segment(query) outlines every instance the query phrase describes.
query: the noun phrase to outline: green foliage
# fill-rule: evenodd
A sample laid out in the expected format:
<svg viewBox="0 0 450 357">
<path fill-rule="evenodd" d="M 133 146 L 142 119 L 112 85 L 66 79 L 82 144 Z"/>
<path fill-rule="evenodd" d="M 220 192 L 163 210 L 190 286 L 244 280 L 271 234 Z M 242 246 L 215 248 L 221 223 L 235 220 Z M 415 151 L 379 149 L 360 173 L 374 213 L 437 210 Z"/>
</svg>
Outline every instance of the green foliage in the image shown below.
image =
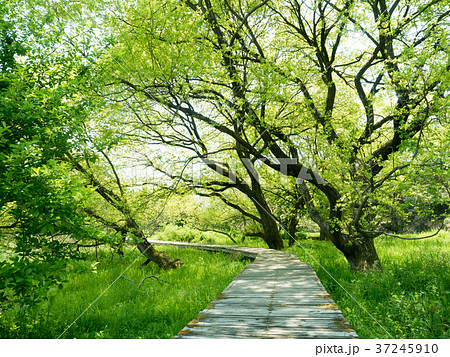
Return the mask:
<svg viewBox="0 0 450 357">
<path fill-rule="evenodd" d="M 83 126 L 87 119 L 87 111 L 93 103 L 83 97 L 81 89 L 89 85 L 84 76 L 87 67 L 74 58 L 70 59 L 61 42 L 58 21 L 47 14 L 40 14 L 21 2 L 10 1 L 8 7 L 2 7 L 0 11 L 4 14 L 0 36 L 5 40 L 0 45 L 1 54 L 2 84 L 0 91 L 0 241 L 9 248 L 9 254 L 0 261 L 3 281 L 0 285 L 0 309 L 15 305 L 32 306 L 46 298 L 46 291 L 51 285 L 59 286 L 63 282 L 60 272 L 66 258 L 78 256 L 72 244 L 67 244 L 68 236 L 73 240 L 81 241 L 98 236 L 97 230 L 92 227 L 82 210 L 83 205 L 89 202 L 92 190 L 72 172 L 72 168 L 66 161 L 66 154 L 84 150 L 86 140 L 83 133 Z M 23 41 L 17 46 L 11 41 L 11 36 L 23 36 Z M 25 15 L 31 12 L 35 15 L 28 19 Z M 52 50 L 54 45 L 59 51 Z"/>
<path fill-rule="evenodd" d="M 438 136 L 438 130 L 448 137 L 447 114 L 449 104 L 448 39 L 449 5 L 447 1 L 431 1 L 341 2 L 335 6 L 328 1 L 315 1 L 312 7 L 308 2 L 258 1 L 198 2 L 170 0 L 162 4 L 156 1 L 137 2 L 132 5 L 113 4 L 126 20 L 112 18 L 110 24 L 117 40 L 103 59 L 117 90 L 111 94 L 109 87 L 103 92 L 113 100 L 126 102 L 126 125 L 133 121 L 133 136 L 165 148 L 158 151 L 158 162 L 152 164 L 176 179 L 183 179 L 190 185 L 194 181 L 184 168 L 187 162 L 208 159 L 216 175 L 197 187 L 198 193 L 219 196 L 235 207 L 243 208 L 243 200 L 235 197 L 237 190 L 253 199 L 261 197 L 243 189 L 243 179 L 255 186 L 242 159 L 249 159 L 260 176 L 265 195 L 274 189 L 273 179 L 282 174 L 308 181 L 303 195 L 311 196 L 308 212 L 350 261 L 362 259 L 367 261 L 354 268 L 369 267 L 379 260 L 374 251 L 371 258 L 356 254 L 359 246 L 369 246 L 372 238 L 387 229 L 385 220 L 393 211 L 401 209 L 399 195 L 420 190 L 424 182 L 405 179 L 418 166 L 429 166 L 428 198 L 437 202 L 443 192 L 433 172 L 449 172 L 435 168 L 449 161 L 432 162 L 432 150 L 426 146 Z M 288 193 L 267 205 L 283 223 L 295 221 L 284 199 L 293 196 Z M 238 177 L 239 184 L 229 184 L 225 171 Z M 433 144 L 441 157 L 449 146 Z M 283 159 L 293 162 L 289 170 L 283 170 Z M 237 166 L 231 163 L 235 159 L 241 159 Z"/>
<path fill-rule="evenodd" d="M 15 55 L 19 55 L 24 54 L 24 49 L 20 42 L 19 36 L 15 30 L 12 19 L 10 18 L 12 10 L 11 8 L 14 6 L 13 2 L 4 0 L 0 5 L 0 72 L 3 73 L 12 70 L 15 66 Z M 1 77 L 0 82 L 0 89 L 7 85 L 7 81 Z"/>
<path fill-rule="evenodd" d="M 49 300 L 32 310 L 22 311 L 16 309 L 3 312 L 0 316 L 0 338 L 57 338 L 99 295 L 105 293 L 61 338 L 171 338 L 181 330 L 201 310 L 221 292 L 244 267 L 248 262 L 237 257 L 186 249 L 164 248 L 166 254 L 177 254 L 185 263 L 181 268 L 171 271 L 160 270 L 156 265 L 148 265 L 145 269 L 145 276 L 155 275 L 160 278 L 160 282 L 154 279 L 146 279 L 138 289 L 138 286 L 143 277 L 142 269 L 136 265 L 137 252 L 127 249 L 124 259 L 105 251 L 99 252 L 100 264 L 95 263 L 93 252 L 87 261 L 69 261 L 64 276 L 68 281 L 62 290 L 52 288 L 47 291 Z M 128 281 L 122 278 L 118 280 L 106 291 L 107 287 L 122 273 L 134 282 L 134 286 Z"/>
<path fill-rule="evenodd" d="M 293 207 L 300 195 L 293 187 L 294 173 L 287 185 L 277 184 L 282 170 L 273 157 L 298 158 L 303 168 L 311 167 L 329 182 L 325 186 L 309 179 L 313 215 L 328 228 L 331 215 L 338 249 L 355 247 L 354 240 L 389 227 L 384 217 L 395 214 L 405 220 L 421 214 L 428 221 L 448 211 L 450 188 L 448 180 L 449 144 L 448 1 L 392 1 L 390 14 L 373 21 L 379 2 L 371 8 L 367 2 L 352 5 L 344 12 L 335 7 L 324 13 L 300 3 L 298 10 L 289 2 L 229 2 L 211 1 L 204 5 L 175 0 L 128 3 L 112 2 L 23 1 L 6 0 L 0 3 L 0 237 L 5 250 L 1 257 L 0 307 L 25 309 L 42 303 L 50 286 L 61 286 L 64 261 L 78 255 L 67 242 L 96 238 L 120 249 L 126 236 L 98 232 L 82 210 L 88 205 L 104 215 L 103 224 L 135 220 L 153 234 L 154 226 L 168 226 L 159 239 L 192 242 L 210 242 L 218 236 L 189 228 L 189 223 L 215 227 L 236 237 L 246 229 L 255 233 L 261 228 L 247 218 L 258 219 L 251 193 L 230 182 L 220 171 L 224 168 L 251 182 L 243 156 L 255 164 L 269 207 L 286 227 L 298 213 Z M 158 185 L 184 192 L 214 195 L 242 211 L 237 219 L 215 201 L 196 206 L 196 199 L 172 200 L 164 215 L 168 195 L 138 189 L 134 177 L 121 186 L 119 176 L 106 154 L 122 164 L 123 172 L 129 170 L 128 156 L 143 156 L 140 166 L 156 166 L 174 181 Z M 443 308 L 433 300 L 442 298 L 442 289 L 437 281 L 421 290 L 392 290 L 399 311 L 416 310 L 424 315 Z M 197 185 L 187 166 L 195 160 L 213 159 L 222 167 Z M 103 201 L 93 199 L 88 183 L 109 190 Z M 86 89 L 97 89 L 108 98 L 101 111 L 96 111 L 97 99 Z M 86 168 L 84 180 L 74 173 L 72 165 L 81 162 Z M 399 275 L 406 285 L 408 276 L 386 269 L 384 275 L 388 281 Z M 412 224 L 416 230 L 431 226 L 417 218 Z M 346 267 L 340 260 L 332 260 L 336 270 Z M 350 48 L 357 38 L 365 50 Z M 177 221 L 182 227 L 175 228 L 168 223 Z M 408 261 L 413 272 L 418 262 Z M 375 291 L 375 283 L 363 281 Z M 237 160 L 236 168 L 228 160 Z"/>
<path fill-rule="evenodd" d="M 49 282 L 59 280 L 46 275 L 50 266 L 55 273 L 59 269 L 55 257 L 62 259 L 71 252 L 67 244 L 62 244 L 58 237 L 69 233 L 79 240 L 89 234 L 84 216 L 79 209 L 91 192 L 83 186 L 81 181 L 71 174 L 68 165 L 60 161 L 72 145 L 71 142 L 76 142 L 80 120 L 84 117 L 82 107 L 84 103 L 77 101 L 74 87 L 60 82 L 58 86 L 49 88 L 48 83 L 35 79 L 45 68 L 38 68 L 16 68 L 15 73 L 8 76 L 10 81 L 8 87 L 2 90 L 0 101 L 0 120 L 3 124 L 0 140 L 0 207 L 2 211 L 0 219 L 2 228 L 0 236 L 14 243 L 16 255 L 22 257 L 23 261 L 16 260 L 9 272 L 19 269 L 22 263 L 35 279 Z M 14 274 L 8 278 L 8 287 L 15 278 L 20 290 L 19 295 L 23 297 L 22 281 Z M 37 268 L 37 260 L 48 262 L 41 268 Z M 30 294 L 37 294 L 29 289 Z"/>
<path fill-rule="evenodd" d="M 46 260 L 44 264 L 38 260 L 32 260 L 28 258 L 22 258 L 17 257 L 6 261 L 0 261 L 0 273 L 2 277 L 0 284 L 0 306 L 3 308 L 14 309 L 20 311 L 23 307 L 30 308 L 40 303 L 47 298 L 48 289 L 55 287 L 61 288 L 64 281 L 59 271 L 64 268 L 64 263 L 58 258 L 51 260 Z"/>
</svg>

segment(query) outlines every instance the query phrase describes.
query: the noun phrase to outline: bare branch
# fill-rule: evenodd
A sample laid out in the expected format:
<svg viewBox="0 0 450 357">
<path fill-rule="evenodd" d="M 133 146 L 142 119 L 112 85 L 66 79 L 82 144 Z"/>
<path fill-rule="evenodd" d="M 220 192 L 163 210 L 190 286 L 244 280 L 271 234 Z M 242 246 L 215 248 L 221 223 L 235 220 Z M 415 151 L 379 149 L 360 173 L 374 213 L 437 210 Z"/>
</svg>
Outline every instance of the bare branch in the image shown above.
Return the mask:
<svg viewBox="0 0 450 357">
<path fill-rule="evenodd" d="M 440 232 L 443 228 L 445 224 L 443 222 L 440 227 L 435 233 L 421 237 L 411 238 L 413 237 L 404 237 L 397 235 L 391 234 L 384 231 L 372 231 L 358 230 L 362 233 L 367 236 L 373 237 L 383 235 L 400 239 L 405 240 L 417 240 L 428 239 L 434 237 L 440 233 Z"/>
<path fill-rule="evenodd" d="M 225 235 L 234 243 L 237 244 L 237 243 L 229 233 L 222 231 L 217 230 L 212 228 L 208 228 L 206 229 L 198 227 L 194 225 L 193 224 L 193 228 L 195 228 L 197 230 L 204 232 L 213 232 Z"/>
</svg>

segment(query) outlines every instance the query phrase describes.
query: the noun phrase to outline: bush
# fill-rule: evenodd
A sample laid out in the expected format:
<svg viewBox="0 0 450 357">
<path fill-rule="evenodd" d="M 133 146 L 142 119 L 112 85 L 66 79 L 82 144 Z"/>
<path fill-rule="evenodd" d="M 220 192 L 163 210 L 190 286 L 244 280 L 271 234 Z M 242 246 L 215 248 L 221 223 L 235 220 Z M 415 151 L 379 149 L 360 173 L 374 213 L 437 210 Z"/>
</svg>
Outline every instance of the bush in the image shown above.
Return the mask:
<svg viewBox="0 0 450 357">
<path fill-rule="evenodd" d="M 155 236 L 156 239 L 161 240 L 181 242 L 190 243 L 214 243 L 213 239 L 210 238 L 208 234 L 186 226 L 180 226 L 168 225 L 163 232 L 159 233 Z"/>
</svg>

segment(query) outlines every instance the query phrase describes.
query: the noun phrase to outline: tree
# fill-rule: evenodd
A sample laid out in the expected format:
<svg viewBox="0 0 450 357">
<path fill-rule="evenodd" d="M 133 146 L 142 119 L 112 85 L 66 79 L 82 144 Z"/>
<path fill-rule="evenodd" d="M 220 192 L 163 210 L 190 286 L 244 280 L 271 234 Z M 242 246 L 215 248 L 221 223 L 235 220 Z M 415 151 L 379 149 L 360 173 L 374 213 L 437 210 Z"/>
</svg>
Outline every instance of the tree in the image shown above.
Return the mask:
<svg viewBox="0 0 450 357">
<path fill-rule="evenodd" d="M 90 120 L 90 112 L 96 109 L 97 99 L 87 93 L 93 86 L 91 79 L 93 68 L 88 58 L 79 54 L 77 44 L 65 31 L 65 22 L 50 12 L 40 13 L 39 6 L 34 9 L 20 2 L 8 1 L 0 5 L 1 20 L 0 29 L 0 237 L 5 254 L 0 261 L 0 306 L 16 303 L 23 306 L 31 306 L 45 298 L 49 286 L 62 284 L 62 272 L 69 258 L 80 257 L 73 242 L 83 243 L 90 240 L 105 242 L 109 241 L 109 233 L 95 227 L 85 208 L 94 203 L 93 193 L 100 192 L 103 186 L 94 186 L 74 169 L 74 164 L 67 157 L 82 157 L 85 163 L 94 163 L 98 154 L 89 145 L 89 137 L 84 129 Z M 127 226 L 129 232 L 140 238 L 138 248 L 147 244 L 133 221 L 130 217 Z M 145 255 L 158 262 L 166 256 L 149 247 L 144 250 Z M 95 51 L 91 48 L 91 61 L 95 56 Z M 169 268 L 166 258 L 165 263 L 159 265 Z"/>
<path fill-rule="evenodd" d="M 183 168 L 177 172 L 171 166 L 171 170 L 164 169 L 147 158 L 147 164 L 171 179 L 181 181 L 190 188 L 190 192 L 202 197 L 218 198 L 226 204 L 239 212 L 244 216 L 256 222 L 261 226 L 262 230 L 261 236 L 265 243 L 272 249 L 279 249 L 283 248 L 284 244 L 279 231 L 277 221 L 272 212 L 253 165 L 249 158 L 242 155 L 232 161 L 237 165 L 230 165 L 230 160 L 218 159 L 220 158 L 211 159 L 208 153 L 208 150 L 205 145 L 202 152 L 195 150 L 195 155 L 186 160 L 189 162 L 196 158 L 201 158 L 203 165 L 214 172 L 216 177 L 203 173 L 201 178 L 198 180 L 190 174 L 186 173 Z M 161 135 L 159 131 L 162 126 L 153 122 L 151 126 L 152 130 L 156 130 L 156 135 Z M 234 151 L 239 155 L 243 153 L 239 150 L 233 149 L 222 149 L 222 156 L 224 152 L 230 151 L 231 156 Z M 245 172 L 250 173 L 250 184 L 244 178 Z M 247 204 L 244 204 L 242 196 L 246 198 Z"/>
<path fill-rule="evenodd" d="M 2 280 L 0 284 L 0 306 L 14 304 L 32 306 L 45 298 L 49 286 L 62 284 L 61 272 L 67 259 L 78 255 L 73 246 L 65 243 L 63 238 L 69 234 L 79 239 L 96 234 L 79 209 L 82 202 L 88 199 L 90 193 L 64 163 L 58 161 L 64 151 L 72 150 L 79 138 L 78 126 L 83 121 L 85 101 L 77 96 L 74 80 L 65 81 L 64 76 L 77 76 L 79 67 L 61 58 L 56 58 L 50 63 L 39 48 L 49 39 L 44 37 L 34 42 L 25 39 L 32 36 L 33 28 L 21 14 L 23 8 L 15 2 L 2 2 L 0 10 L 2 14 L 0 49 L 0 66 L 1 72 L 0 91 L 0 237 L 6 256 L 0 262 Z M 49 24 L 45 21 L 41 21 L 42 27 Z M 33 60 L 25 61 L 26 56 Z"/>
<path fill-rule="evenodd" d="M 84 178 L 87 185 L 91 186 L 102 199 L 104 204 L 106 204 L 106 208 L 99 212 L 98 205 L 85 205 L 84 210 L 86 213 L 104 226 L 112 229 L 119 234 L 118 251 L 122 254 L 121 249 L 127 238 L 130 238 L 137 247 L 143 256 L 147 259 L 143 265 L 153 262 L 163 269 L 176 269 L 182 265 L 181 260 L 174 260 L 165 254 L 156 250 L 152 244 L 147 240 L 147 236 L 136 218 L 136 214 L 130 205 L 129 200 L 129 194 L 124 187 L 115 167 L 112 161 L 104 151 L 100 150 L 107 162 L 103 165 L 109 165 L 114 177 L 112 183 L 106 184 L 107 181 L 101 181 L 100 176 L 104 176 L 106 169 L 97 170 L 97 176 L 94 167 L 94 163 L 89 161 L 82 157 L 78 158 L 71 155 L 71 153 L 66 153 L 69 162 L 75 170 L 79 172 Z M 114 210 L 113 216 L 119 215 L 111 219 L 105 213 L 108 211 Z"/>
<path fill-rule="evenodd" d="M 377 269 L 381 267 L 373 239 L 384 233 L 373 225 L 380 213 L 379 196 L 390 181 L 418 159 L 423 135 L 431 135 L 448 103 L 449 69 L 448 19 L 450 12 L 448 1 L 422 0 L 413 2 L 400 0 L 340 1 L 323 0 L 297 1 L 173 1 L 140 3 L 121 10 L 124 16 L 116 18 L 117 44 L 111 52 L 114 82 L 127 97 L 134 113 L 155 124 L 160 117 L 159 142 L 191 150 L 200 158 L 214 161 L 214 154 L 231 147 L 238 157 L 252 163 L 247 170 L 253 185 L 255 162 L 263 163 L 276 173 L 296 177 L 310 216 L 345 256 L 354 271 Z M 270 215 L 266 207 L 256 199 L 259 213 Z M 209 143 L 217 136 L 221 139 L 215 146 Z"/>
</svg>

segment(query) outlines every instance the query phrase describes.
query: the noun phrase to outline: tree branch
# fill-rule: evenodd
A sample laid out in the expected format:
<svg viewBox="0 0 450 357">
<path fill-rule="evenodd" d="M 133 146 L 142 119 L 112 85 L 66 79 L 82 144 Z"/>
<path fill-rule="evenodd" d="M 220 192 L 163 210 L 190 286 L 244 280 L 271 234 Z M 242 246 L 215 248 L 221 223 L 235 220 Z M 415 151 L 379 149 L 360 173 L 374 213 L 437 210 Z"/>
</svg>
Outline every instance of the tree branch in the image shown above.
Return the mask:
<svg viewBox="0 0 450 357">
<path fill-rule="evenodd" d="M 206 229 L 200 228 L 194 225 L 192 225 L 194 229 L 204 232 L 209 232 L 209 231 L 225 235 L 231 239 L 233 243 L 237 244 L 237 243 L 229 233 L 221 231 L 211 228 Z"/>
</svg>

